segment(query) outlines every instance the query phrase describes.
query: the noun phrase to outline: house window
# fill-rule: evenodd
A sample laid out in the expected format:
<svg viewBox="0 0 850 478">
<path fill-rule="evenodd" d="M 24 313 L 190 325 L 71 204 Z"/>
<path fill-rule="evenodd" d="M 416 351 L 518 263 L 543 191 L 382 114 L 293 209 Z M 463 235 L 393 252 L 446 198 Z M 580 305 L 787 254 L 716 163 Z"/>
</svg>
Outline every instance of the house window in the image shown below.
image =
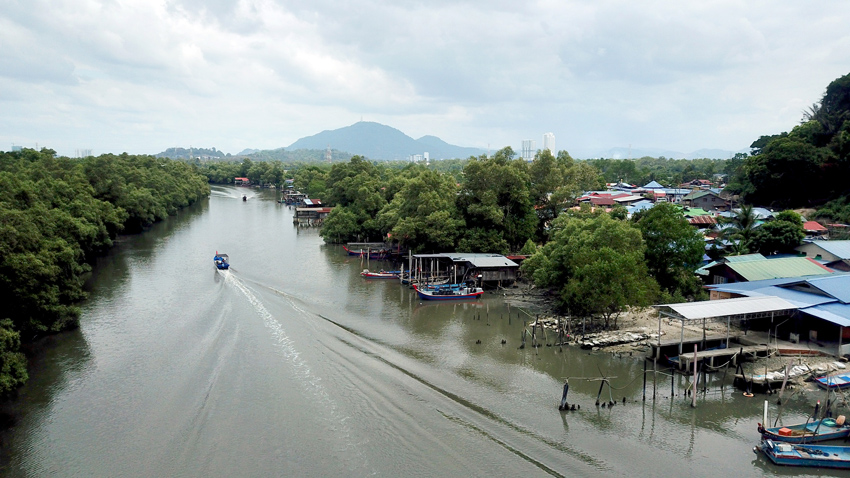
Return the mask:
<svg viewBox="0 0 850 478">
<path fill-rule="evenodd" d="M 727 278 L 722 276 L 715 276 L 713 279 L 713 284 L 723 284 L 727 283 Z"/>
</svg>

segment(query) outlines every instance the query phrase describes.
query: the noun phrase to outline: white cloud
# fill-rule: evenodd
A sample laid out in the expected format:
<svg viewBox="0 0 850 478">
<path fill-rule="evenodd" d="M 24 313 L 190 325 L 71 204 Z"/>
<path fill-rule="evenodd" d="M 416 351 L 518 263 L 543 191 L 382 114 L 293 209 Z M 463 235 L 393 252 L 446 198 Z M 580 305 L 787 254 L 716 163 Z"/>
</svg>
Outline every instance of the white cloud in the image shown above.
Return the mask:
<svg viewBox="0 0 850 478">
<path fill-rule="evenodd" d="M 760 136 L 793 128 L 805 107 L 819 100 L 828 82 L 850 72 L 850 32 L 846 31 L 850 4 L 836 0 L 810 5 L 796 2 L 732 1 L 701 3 L 650 1 L 429 2 L 222 0 L 6 0 L 0 11 L 0 144 L 44 145 L 69 155 L 77 148 L 119 152 L 155 153 L 171 146 L 214 146 L 225 151 L 286 146 L 301 137 L 366 119 L 386 123 L 414 137 L 432 134 L 454 144 L 498 148 L 554 131 L 560 148 L 576 151 L 629 145 L 689 151 L 703 148 L 742 149 Z"/>
</svg>

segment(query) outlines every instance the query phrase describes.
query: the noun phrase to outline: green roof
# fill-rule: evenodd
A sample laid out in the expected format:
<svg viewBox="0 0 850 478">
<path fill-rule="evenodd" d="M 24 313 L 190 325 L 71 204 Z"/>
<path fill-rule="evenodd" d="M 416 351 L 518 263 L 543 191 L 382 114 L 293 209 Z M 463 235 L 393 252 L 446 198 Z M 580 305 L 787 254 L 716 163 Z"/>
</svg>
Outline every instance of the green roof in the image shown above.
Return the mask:
<svg viewBox="0 0 850 478">
<path fill-rule="evenodd" d="M 733 256 L 726 256 L 724 259 L 728 262 L 747 262 L 759 260 L 767 260 L 766 257 L 759 253 L 754 253 L 752 254 L 748 254 Z"/>
<path fill-rule="evenodd" d="M 742 262 L 731 262 L 726 265 L 748 281 L 783 278 L 824 275 L 831 274 L 832 271 L 816 262 L 802 257 L 784 258 L 746 261 Z"/>
<path fill-rule="evenodd" d="M 712 214 L 710 212 L 700 208 L 689 208 L 683 212 L 685 217 L 688 217 L 707 216 Z"/>
</svg>

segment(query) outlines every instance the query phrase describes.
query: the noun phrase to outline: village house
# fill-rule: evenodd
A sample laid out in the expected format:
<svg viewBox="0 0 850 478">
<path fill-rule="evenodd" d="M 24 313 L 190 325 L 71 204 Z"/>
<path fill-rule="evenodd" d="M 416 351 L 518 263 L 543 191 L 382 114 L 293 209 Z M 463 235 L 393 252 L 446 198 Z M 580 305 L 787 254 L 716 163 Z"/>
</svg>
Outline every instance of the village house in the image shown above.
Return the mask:
<svg viewBox="0 0 850 478">
<path fill-rule="evenodd" d="M 752 317 L 752 325 L 768 331 L 769 336 L 795 343 L 807 340 L 810 349 L 838 356 L 850 355 L 850 274 L 839 273 L 831 275 L 769 279 L 748 282 L 707 286 L 711 291 L 713 301 L 720 305 L 728 305 L 724 313 L 735 312 L 736 300 L 745 305 L 748 299 L 759 299 L 763 304 L 762 309 L 751 307 L 738 317 Z M 779 313 L 770 310 L 771 302 L 781 302 L 791 304 L 792 308 Z"/>
<path fill-rule="evenodd" d="M 739 256 L 730 256 L 701 268 L 700 273 L 706 276 L 705 282 L 710 285 L 754 281 L 770 279 L 819 276 L 833 274 L 832 270 L 816 261 L 805 257 L 791 257 L 767 258 L 760 254 L 748 254 Z"/>
<path fill-rule="evenodd" d="M 726 200 L 720 197 L 720 195 L 710 190 L 694 190 L 682 198 L 682 203 L 688 206 L 701 208 L 710 211 L 725 211 L 730 209 L 730 203 Z"/>
<path fill-rule="evenodd" d="M 850 259 L 850 240 L 840 240 L 838 241 L 818 241 L 808 242 L 796 247 L 795 250 L 810 258 L 828 263 Z"/>
</svg>

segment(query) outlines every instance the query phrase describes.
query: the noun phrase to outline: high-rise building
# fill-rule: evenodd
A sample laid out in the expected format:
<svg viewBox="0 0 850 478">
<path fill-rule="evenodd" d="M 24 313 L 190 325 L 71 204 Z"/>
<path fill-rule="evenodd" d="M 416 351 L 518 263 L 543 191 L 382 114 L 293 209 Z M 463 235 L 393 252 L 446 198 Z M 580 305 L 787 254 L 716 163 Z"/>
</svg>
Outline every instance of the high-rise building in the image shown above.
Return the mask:
<svg viewBox="0 0 850 478">
<path fill-rule="evenodd" d="M 543 135 L 543 149 L 548 150 L 554 155 L 556 154 L 555 147 L 555 137 L 553 133 L 549 132 Z"/>
<path fill-rule="evenodd" d="M 534 140 L 522 140 L 522 149 L 521 156 L 524 160 L 528 161 L 532 161 L 536 153 L 536 144 Z"/>
</svg>

